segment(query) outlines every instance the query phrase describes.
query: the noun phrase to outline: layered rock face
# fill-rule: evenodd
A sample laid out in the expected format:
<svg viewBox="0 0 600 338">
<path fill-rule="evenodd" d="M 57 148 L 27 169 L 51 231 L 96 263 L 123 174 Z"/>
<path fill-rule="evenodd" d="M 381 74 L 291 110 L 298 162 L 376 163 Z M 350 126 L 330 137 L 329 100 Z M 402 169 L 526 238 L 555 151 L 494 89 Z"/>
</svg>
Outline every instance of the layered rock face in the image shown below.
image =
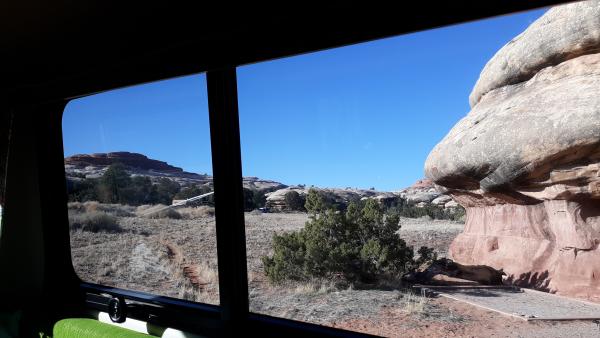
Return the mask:
<svg viewBox="0 0 600 338">
<path fill-rule="evenodd" d="M 461 264 L 486 265 L 505 271 L 508 282 L 545 289 L 563 294 L 600 299 L 600 147 L 600 34 L 600 1 L 588 1 L 553 8 L 497 52 L 484 68 L 470 96 L 471 110 L 430 153 L 425 166 L 426 176 L 468 210 L 464 232 L 455 239 L 448 254 Z"/>
<path fill-rule="evenodd" d="M 65 164 L 80 166 L 107 166 L 116 163 L 120 163 L 135 168 L 146 170 L 154 170 L 164 172 L 169 172 L 182 173 L 184 169 L 172 166 L 165 162 L 148 158 L 147 156 L 138 153 L 124 152 L 111 152 L 109 153 L 83 154 L 75 155 L 65 158 Z"/>
</svg>

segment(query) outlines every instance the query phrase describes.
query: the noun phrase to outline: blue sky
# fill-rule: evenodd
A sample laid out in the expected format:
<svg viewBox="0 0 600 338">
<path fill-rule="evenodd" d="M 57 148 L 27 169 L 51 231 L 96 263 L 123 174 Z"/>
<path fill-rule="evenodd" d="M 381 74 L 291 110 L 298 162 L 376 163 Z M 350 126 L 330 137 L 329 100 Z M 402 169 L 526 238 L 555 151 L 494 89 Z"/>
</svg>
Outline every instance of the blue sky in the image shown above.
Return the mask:
<svg viewBox="0 0 600 338">
<path fill-rule="evenodd" d="M 243 168 L 245 176 L 256 176 L 289 184 L 304 184 L 325 187 L 374 187 L 379 190 L 398 190 L 423 177 L 423 166 L 428 153 L 469 110 L 468 96 L 484 65 L 503 45 L 543 14 L 544 9 L 307 54 L 244 66 L 238 68 L 238 87 Z M 210 147 L 205 76 L 200 74 L 111 91 L 70 101 L 63 116 L 63 132 L 65 156 L 81 153 L 120 151 L 139 152 L 192 172 L 211 173 Z"/>
</svg>

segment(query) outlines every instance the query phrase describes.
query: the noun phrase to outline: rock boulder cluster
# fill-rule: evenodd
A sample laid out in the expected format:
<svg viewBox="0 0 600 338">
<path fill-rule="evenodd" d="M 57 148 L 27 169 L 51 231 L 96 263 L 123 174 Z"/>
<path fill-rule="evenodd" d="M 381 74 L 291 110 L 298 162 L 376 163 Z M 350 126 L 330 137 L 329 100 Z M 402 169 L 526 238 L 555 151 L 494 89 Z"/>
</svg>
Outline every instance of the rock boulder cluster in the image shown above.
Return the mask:
<svg viewBox="0 0 600 338">
<path fill-rule="evenodd" d="M 422 179 L 417 181 L 412 185 L 399 191 L 389 192 L 370 189 L 346 188 L 314 188 L 323 192 L 334 204 L 346 205 L 352 201 L 368 199 L 374 199 L 383 204 L 389 205 L 402 199 L 409 203 L 420 207 L 424 207 L 428 205 L 433 205 L 447 209 L 450 208 L 455 208 L 459 205 L 452 200 L 450 196 L 438 191 L 432 181 L 427 179 Z M 285 199 L 285 195 L 291 191 L 295 191 L 301 196 L 306 196 L 311 188 L 304 186 L 291 186 L 278 189 L 266 194 L 267 207 L 272 210 L 277 211 L 284 211 L 288 209 Z"/>
<path fill-rule="evenodd" d="M 600 297 L 600 126 L 600 1 L 595 0 L 570 4 L 552 8 L 523 32 L 500 49 L 484 68 L 470 96 L 471 110 L 430 153 L 425 165 L 426 176 L 436 184 L 438 190 L 448 194 L 467 210 L 465 230 L 452 243 L 449 254 L 458 264 L 485 265 L 504 270 L 508 282 L 547 290 L 563 294 L 591 298 Z"/>
</svg>

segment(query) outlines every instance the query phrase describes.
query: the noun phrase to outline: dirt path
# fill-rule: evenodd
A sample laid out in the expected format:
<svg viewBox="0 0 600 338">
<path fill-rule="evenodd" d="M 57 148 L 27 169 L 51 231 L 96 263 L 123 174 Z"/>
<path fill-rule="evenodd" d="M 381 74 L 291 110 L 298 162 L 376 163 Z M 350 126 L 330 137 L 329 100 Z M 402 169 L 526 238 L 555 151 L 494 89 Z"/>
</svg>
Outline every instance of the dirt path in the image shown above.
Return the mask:
<svg viewBox="0 0 600 338">
<path fill-rule="evenodd" d="M 443 298 L 430 299 L 426 311 L 419 314 L 406 313 L 402 308 L 394 307 L 386 308 L 379 312 L 376 319 L 358 319 L 332 324 L 336 327 L 388 337 L 456 337 L 467 338 L 484 337 L 535 338 L 543 337 L 548 338 L 587 338 L 600 337 L 600 327 L 592 321 L 547 322 L 528 322 L 518 319 L 500 315 L 495 312 L 483 310 L 463 303 Z"/>
<path fill-rule="evenodd" d="M 500 312 L 516 316 L 520 318 L 535 320 L 537 318 L 585 318 L 600 319 L 600 304 L 596 304 L 537 291 L 517 288 L 433 288 L 432 290 L 441 294 L 450 297 Z"/>
</svg>

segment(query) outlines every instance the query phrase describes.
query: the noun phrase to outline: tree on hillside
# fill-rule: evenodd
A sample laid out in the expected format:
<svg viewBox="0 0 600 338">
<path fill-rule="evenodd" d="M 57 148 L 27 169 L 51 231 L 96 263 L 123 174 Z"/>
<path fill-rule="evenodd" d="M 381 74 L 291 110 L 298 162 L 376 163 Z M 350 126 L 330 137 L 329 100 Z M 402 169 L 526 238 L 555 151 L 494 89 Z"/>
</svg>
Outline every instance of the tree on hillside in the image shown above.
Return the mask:
<svg viewBox="0 0 600 338">
<path fill-rule="evenodd" d="M 165 204 L 167 205 L 171 204 L 174 197 L 181 189 L 180 184 L 173 180 L 166 178 L 160 178 L 155 186 L 154 200 L 158 203 Z"/>
<path fill-rule="evenodd" d="M 311 214 L 318 214 L 324 212 L 328 206 L 324 196 L 321 192 L 313 188 L 310 188 L 305 201 L 305 209 Z"/>
<path fill-rule="evenodd" d="M 69 198 L 69 201 L 79 201 L 81 202 L 93 200 L 98 200 L 97 187 L 97 179 L 87 179 L 86 178 L 79 180 L 67 180 L 67 190 Z"/>
<path fill-rule="evenodd" d="M 131 181 L 129 174 L 128 174 L 124 165 L 120 163 L 114 163 L 116 164 L 111 164 L 100 179 L 98 186 L 98 196 L 100 201 L 104 203 L 120 203 L 122 198 L 121 191 L 130 185 Z"/>
<path fill-rule="evenodd" d="M 243 188 L 244 198 L 244 210 L 247 211 L 251 211 L 255 209 L 254 200 L 254 190 L 247 188 Z"/>
<path fill-rule="evenodd" d="M 297 191 L 292 190 L 288 192 L 287 192 L 284 197 L 287 208 L 292 211 L 304 211 L 305 209 L 304 207 L 305 201 L 304 197 L 300 195 Z"/>
<path fill-rule="evenodd" d="M 177 193 L 173 197 L 173 199 L 183 200 L 184 199 L 188 199 L 197 196 L 205 194 L 213 191 L 211 187 L 206 185 L 199 186 L 194 184 L 193 186 L 189 186 L 182 189 Z M 210 204 L 214 204 L 214 195 L 210 195 L 202 201 Z"/>
<path fill-rule="evenodd" d="M 136 176 L 130 177 L 129 184 L 125 187 L 121 188 L 120 193 L 119 203 L 132 205 L 151 204 L 155 204 L 154 198 L 156 198 L 155 189 L 149 177 L 142 176 Z"/>
<path fill-rule="evenodd" d="M 266 198 L 265 191 L 263 190 L 258 190 L 254 192 L 253 201 L 254 207 L 257 208 L 261 208 L 265 207 L 266 203 Z"/>
</svg>

